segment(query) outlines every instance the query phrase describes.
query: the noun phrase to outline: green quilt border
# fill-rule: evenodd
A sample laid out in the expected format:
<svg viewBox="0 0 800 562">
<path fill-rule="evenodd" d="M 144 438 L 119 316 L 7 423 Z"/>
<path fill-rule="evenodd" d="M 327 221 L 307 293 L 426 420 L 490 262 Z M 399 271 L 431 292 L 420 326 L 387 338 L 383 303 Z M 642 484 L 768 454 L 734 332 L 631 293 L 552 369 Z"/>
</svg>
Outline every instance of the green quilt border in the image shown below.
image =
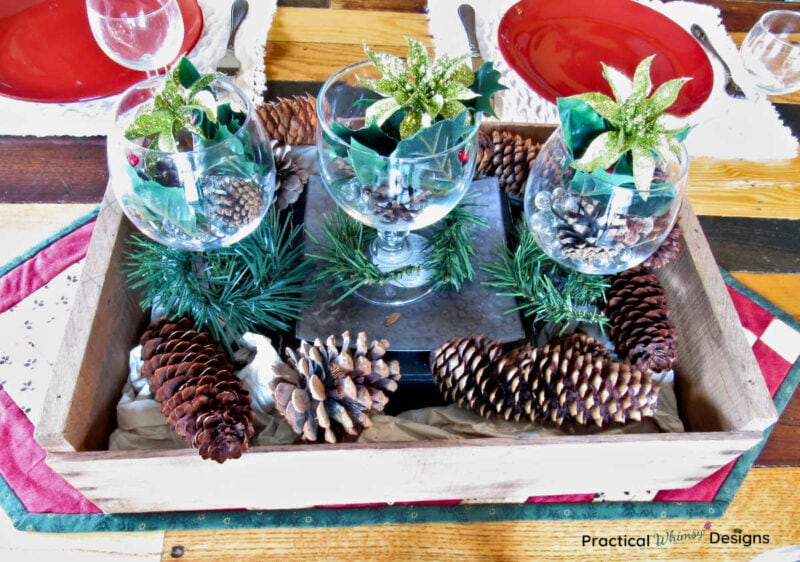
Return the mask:
<svg viewBox="0 0 800 562">
<path fill-rule="evenodd" d="M 493 504 L 390 506 L 355 508 L 315 508 L 295 510 L 172 512 L 117 514 L 36 514 L 28 512 L 4 479 L 0 476 L 0 505 L 6 512 L 16 528 L 23 531 L 62 533 L 121 532 L 206 529 L 343 527 L 388 524 L 439 523 L 553 520 L 676 519 L 712 519 L 722 517 L 772 432 L 770 427 L 759 445 L 741 455 L 719 490 L 714 500 L 709 502 L 632 502 Z M 725 271 L 721 270 L 726 283 L 761 306 L 799 332 L 800 323 L 784 311 L 743 285 Z M 800 359 L 792 367 L 774 397 L 775 406 L 779 414 L 783 412 L 800 381 Z M 75 222 L 73 229 L 97 215 L 95 211 Z M 44 242 L 40 248 L 51 242 Z"/>
<path fill-rule="evenodd" d="M 99 205 L 91 211 L 79 217 L 49 237 L 45 239 L 10 261 L 0 267 L 0 277 L 2 277 L 22 263 L 30 259 L 43 249 L 73 231 L 96 218 L 99 213 L 100 207 Z"/>
</svg>

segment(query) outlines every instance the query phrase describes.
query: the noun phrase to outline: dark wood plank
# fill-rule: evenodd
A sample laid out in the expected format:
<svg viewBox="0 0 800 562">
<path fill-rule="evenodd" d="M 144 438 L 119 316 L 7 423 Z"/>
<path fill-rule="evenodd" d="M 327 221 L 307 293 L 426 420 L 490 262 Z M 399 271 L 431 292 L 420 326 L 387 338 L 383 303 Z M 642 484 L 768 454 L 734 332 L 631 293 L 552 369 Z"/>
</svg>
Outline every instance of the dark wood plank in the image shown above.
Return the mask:
<svg viewBox="0 0 800 562">
<path fill-rule="evenodd" d="M 795 273 L 800 271 L 800 225 L 797 221 L 782 219 L 763 219 L 732 217 L 700 216 L 700 222 L 718 265 L 730 271 L 764 272 L 769 273 Z"/>
<path fill-rule="evenodd" d="M 787 2 L 768 0 L 747 1 L 743 0 L 692 0 L 698 3 L 711 5 L 719 8 L 723 22 L 728 32 L 747 32 L 764 12 L 771 10 L 789 10 L 800 11 L 800 6 Z"/>
<path fill-rule="evenodd" d="M 408 12 L 421 13 L 425 11 L 427 6 L 427 0 L 330 0 L 330 7 L 338 9 L 361 10 L 375 10 L 401 12 Z"/>
<path fill-rule="evenodd" d="M 100 203 L 107 184 L 108 174 L 106 159 L 106 143 L 104 137 L 73 138 L 65 137 L 0 137 L 0 203 Z"/>
</svg>

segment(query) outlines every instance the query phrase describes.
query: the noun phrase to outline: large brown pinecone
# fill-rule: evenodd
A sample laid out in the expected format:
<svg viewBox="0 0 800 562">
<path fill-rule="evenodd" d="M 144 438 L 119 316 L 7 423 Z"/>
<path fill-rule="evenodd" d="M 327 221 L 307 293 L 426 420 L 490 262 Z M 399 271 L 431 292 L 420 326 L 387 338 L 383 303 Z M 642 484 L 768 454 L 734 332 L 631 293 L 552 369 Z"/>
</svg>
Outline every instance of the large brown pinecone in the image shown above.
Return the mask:
<svg viewBox="0 0 800 562">
<path fill-rule="evenodd" d="M 612 422 L 623 423 L 652 416 L 656 408 L 659 388 L 652 383 L 651 373 L 643 373 L 627 364 L 611 360 L 609 353 L 600 342 L 585 334 L 573 334 L 550 342 L 541 348 L 527 345 L 503 354 L 501 343 L 482 337 L 466 337 L 450 339 L 431 353 L 430 365 L 434 381 L 445 398 L 486 417 L 497 415 L 507 420 L 549 423 L 559 427 L 568 419 L 582 425 L 605 426 Z"/>
<path fill-rule="evenodd" d="M 296 202 L 302 193 L 308 181 L 308 173 L 304 166 L 303 156 L 292 150 L 290 145 L 280 144 L 275 141 L 271 141 L 276 170 L 276 185 L 274 198 L 275 204 L 279 209 L 284 210 Z"/>
<path fill-rule="evenodd" d="M 167 422 L 186 443 L 195 448 L 204 459 L 212 459 L 220 463 L 230 458 L 238 458 L 246 451 L 255 432 L 252 422 L 254 417 L 248 392 L 242 386 L 226 354 L 220 350 L 207 333 L 194 331 L 191 321 L 184 318 L 177 321 L 165 319 L 150 324 L 141 336 L 142 376 L 146 378 L 155 399 L 162 404 L 161 410 L 167 418 Z"/>
<path fill-rule="evenodd" d="M 497 177 L 501 188 L 512 197 L 519 199 L 523 198 L 528 173 L 541 147 L 540 143 L 535 143 L 529 138 L 524 138 L 520 135 L 504 130 L 495 130 L 490 134 L 479 130 L 478 139 L 478 151 L 475 177 L 480 177 L 485 175 Z"/>
<path fill-rule="evenodd" d="M 389 345 L 388 340 L 374 340 L 368 347 L 366 333 L 359 332 L 353 353 L 350 349 L 350 332 L 343 332 L 341 347 L 337 347 L 335 336 L 330 336 L 324 344 L 318 339 L 312 345 L 304 341 L 297 350 L 287 349 L 287 362 L 275 366 L 276 376 L 270 383 L 276 407 L 292 428 L 305 441 L 334 443 L 345 440 L 354 441 L 364 429 L 371 426 L 370 415 L 374 412 L 382 412 L 388 401 L 385 391 L 395 391 L 401 375 L 397 360 L 387 361 L 383 358 Z"/>
<path fill-rule="evenodd" d="M 648 258 L 642 265 L 647 268 L 653 270 L 663 267 L 675 259 L 682 248 L 682 231 L 678 223 L 676 223 L 655 253 Z"/>
<path fill-rule="evenodd" d="M 275 101 L 262 104 L 257 108 L 257 112 L 260 117 L 269 138 L 280 143 L 294 146 L 303 145 L 312 145 L 316 143 L 316 133 L 317 117 L 315 104 L 316 100 L 314 96 L 307 94 L 303 96 L 294 96 L 290 98 L 279 98 Z"/>
<path fill-rule="evenodd" d="M 607 303 L 605 311 L 610 323 L 610 337 L 618 354 L 635 367 L 644 371 L 660 372 L 670 370 L 677 358 L 677 344 L 674 326 L 668 317 L 669 308 L 664 289 L 656 277 L 646 268 L 640 265 L 611 276 L 611 283 L 606 293 Z"/>
</svg>

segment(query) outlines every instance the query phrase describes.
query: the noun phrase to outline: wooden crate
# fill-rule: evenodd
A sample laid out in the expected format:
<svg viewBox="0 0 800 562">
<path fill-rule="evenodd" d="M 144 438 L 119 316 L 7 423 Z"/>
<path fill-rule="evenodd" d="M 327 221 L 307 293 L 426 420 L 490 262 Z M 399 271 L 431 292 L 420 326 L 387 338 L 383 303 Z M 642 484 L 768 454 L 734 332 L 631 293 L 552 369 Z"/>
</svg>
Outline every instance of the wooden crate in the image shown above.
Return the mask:
<svg viewBox="0 0 800 562">
<path fill-rule="evenodd" d="M 127 375 L 127 354 L 148 320 L 121 276 L 120 263 L 126 250 L 124 241 L 134 229 L 108 192 L 99 216 L 41 422 L 36 437 L 48 451 L 48 463 L 105 512 L 137 512 L 178 510 L 299 508 L 318 505 L 456 499 L 483 502 L 517 502 L 539 495 L 688 488 L 762 441 L 763 431 L 777 420 L 776 412 L 704 235 L 688 202 L 680 213 L 686 246 L 676 261 L 658 272 L 673 309 L 671 317 L 679 332 L 679 359 L 676 369 L 676 390 L 686 433 L 564 436 L 531 440 L 498 438 L 402 443 L 276 446 L 252 448 L 240 459 L 220 464 L 202 460 L 194 450 L 107 451 L 108 436 L 114 427 L 115 408 Z M 520 131 L 544 140 L 552 127 L 519 127 Z M 380 478 L 364 478 L 364 474 L 381 474 Z"/>
</svg>

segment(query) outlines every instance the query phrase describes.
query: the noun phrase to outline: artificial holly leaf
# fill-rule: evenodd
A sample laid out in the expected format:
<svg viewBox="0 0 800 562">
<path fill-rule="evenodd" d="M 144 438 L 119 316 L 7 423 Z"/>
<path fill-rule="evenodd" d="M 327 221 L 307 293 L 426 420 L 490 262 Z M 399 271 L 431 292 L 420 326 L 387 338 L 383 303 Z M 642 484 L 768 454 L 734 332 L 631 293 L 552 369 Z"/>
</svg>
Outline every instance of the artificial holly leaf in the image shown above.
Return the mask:
<svg viewBox="0 0 800 562">
<path fill-rule="evenodd" d="M 185 200 L 183 187 L 165 187 L 157 182 L 149 180 L 145 181 L 134 172 L 132 168 L 129 168 L 130 181 L 133 187 L 133 193 L 135 197 L 132 201 L 137 209 L 146 209 L 150 214 L 169 219 L 172 223 L 189 232 L 193 232 L 196 225 L 196 215 L 194 210 Z"/>
<path fill-rule="evenodd" d="M 598 92 L 593 93 L 579 94 L 571 97 L 583 102 L 590 107 L 603 118 L 608 120 L 613 123 L 619 121 L 619 106 L 613 99 L 606 95 Z"/>
<path fill-rule="evenodd" d="M 371 123 L 375 121 L 379 127 L 401 107 L 397 100 L 392 97 L 387 97 L 376 101 L 367 108 L 365 114 L 365 120 Z"/>
<path fill-rule="evenodd" d="M 447 150 L 462 141 L 465 135 L 474 129 L 474 125 L 467 125 L 467 118 L 468 112 L 465 111 L 453 118 L 439 121 L 429 127 L 422 128 L 411 137 L 401 140 L 398 144 L 394 155 L 399 158 L 406 158 L 424 156 L 430 156 Z"/>
<path fill-rule="evenodd" d="M 333 132 L 346 144 L 350 144 L 352 139 L 354 138 L 363 145 L 371 148 L 383 156 L 387 156 L 393 152 L 397 145 L 397 141 L 388 135 L 373 121 L 368 127 L 353 130 L 335 122 L 332 125 Z M 333 147 L 336 143 L 330 143 Z"/>
<path fill-rule="evenodd" d="M 497 118 L 491 103 L 491 97 L 498 92 L 508 88 L 500 83 L 501 73 L 495 69 L 492 62 L 487 61 L 483 63 L 476 73 L 474 80 L 470 86 L 470 89 L 478 94 L 475 98 L 468 100 L 465 104 L 476 112 L 482 112 Z"/>
<path fill-rule="evenodd" d="M 125 138 L 132 139 L 171 132 L 173 116 L 167 109 L 161 109 L 150 113 L 140 114 L 129 127 L 125 133 Z"/>
<path fill-rule="evenodd" d="M 177 75 L 180 85 L 186 88 L 191 87 L 201 76 L 197 69 L 188 58 L 182 57 L 178 63 L 177 70 Z"/>
<path fill-rule="evenodd" d="M 360 143 L 357 139 L 353 138 L 351 141 L 351 147 L 348 153 L 348 160 L 362 186 L 372 186 L 380 184 L 382 178 L 385 178 L 386 174 L 387 162 L 385 158 L 367 146 Z"/>
<path fill-rule="evenodd" d="M 607 124 L 604 119 L 585 102 L 575 96 L 567 98 L 557 98 L 557 106 L 565 143 L 571 154 L 575 157 L 579 157 L 592 139 L 607 129 Z"/>
<path fill-rule="evenodd" d="M 573 162 L 573 166 L 578 169 L 591 172 L 597 168 L 607 168 L 611 166 L 622 156 L 623 152 L 620 140 L 620 135 L 618 131 L 605 131 L 593 139 L 580 158 Z"/>
</svg>

